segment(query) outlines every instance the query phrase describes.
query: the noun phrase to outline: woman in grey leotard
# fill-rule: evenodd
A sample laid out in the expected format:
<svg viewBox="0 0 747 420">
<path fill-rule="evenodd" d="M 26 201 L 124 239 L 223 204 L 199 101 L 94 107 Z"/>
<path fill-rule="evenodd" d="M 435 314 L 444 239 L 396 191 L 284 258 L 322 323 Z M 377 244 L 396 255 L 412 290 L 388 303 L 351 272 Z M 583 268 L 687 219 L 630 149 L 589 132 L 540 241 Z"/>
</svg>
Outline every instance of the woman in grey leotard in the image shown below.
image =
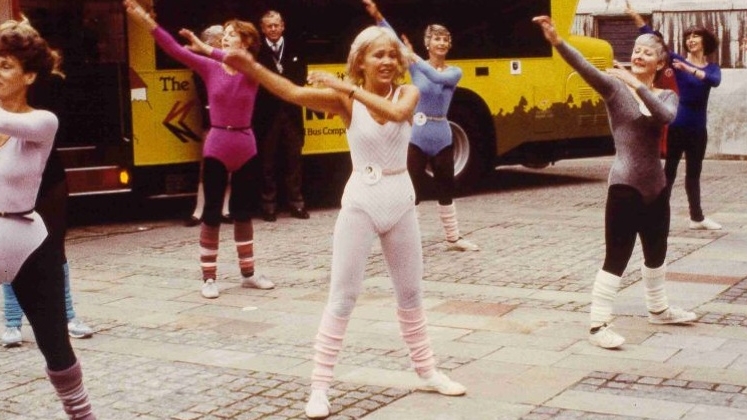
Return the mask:
<svg viewBox="0 0 747 420">
<path fill-rule="evenodd" d="M 609 173 L 609 184 L 605 215 L 605 232 L 606 254 L 602 269 L 597 273 L 593 288 L 590 315 L 591 326 L 589 339 L 592 344 L 605 348 L 617 348 L 625 342 L 624 338 L 610 329 L 613 302 L 636 241 L 636 236 L 640 236 L 645 261 L 641 269 L 650 324 L 673 324 L 693 321 L 696 317 L 694 313 L 669 306 L 665 290 L 665 262 L 670 215 L 665 176 L 659 158 L 659 138 L 663 127 L 675 118 L 678 98 L 674 91 L 654 88 L 654 81 L 659 71 L 664 68 L 667 58 L 666 48 L 660 38 L 649 33 L 637 38 L 631 57 L 631 70 L 617 67 L 602 72 L 585 60 L 582 55 L 558 35 L 550 18 L 543 15 L 534 19 L 542 28 L 546 38 L 560 54 L 604 99 L 617 154 Z"/>
</svg>

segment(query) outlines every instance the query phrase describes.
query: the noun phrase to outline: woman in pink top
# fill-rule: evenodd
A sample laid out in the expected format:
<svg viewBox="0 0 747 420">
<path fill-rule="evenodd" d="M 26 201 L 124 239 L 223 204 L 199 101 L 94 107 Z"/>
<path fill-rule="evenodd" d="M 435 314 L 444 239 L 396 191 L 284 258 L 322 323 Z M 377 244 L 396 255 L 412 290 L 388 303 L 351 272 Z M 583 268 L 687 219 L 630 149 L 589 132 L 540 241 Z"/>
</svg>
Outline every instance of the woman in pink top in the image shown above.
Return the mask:
<svg viewBox="0 0 747 420">
<path fill-rule="evenodd" d="M 43 221 L 34 208 L 44 169 L 52 148 L 59 121 L 51 112 L 32 108 L 28 102 L 28 91 L 37 80 L 47 77 L 59 67 L 60 57 L 48 47 L 47 42 L 27 23 L 10 20 L 0 24 L 0 283 L 11 283 L 18 300 L 32 327 L 38 346 L 44 357 L 49 378 L 71 419 L 95 420 L 83 381 L 81 368 L 69 340 L 64 300 L 64 274 L 60 264 L 60 249 L 50 237 Z"/>
<path fill-rule="evenodd" d="M 275 284 L 263 276 L 254 276 L 253 241 L 253 229 L 250 213 L 252 199 L 249 186 L 254 181 L 250 161 L 256 154 L 256 143 L 251 124 L 258 85 L 254 79 L 239 73 L 231 67 L 215 60 L 219 50 L 204 43 L 190 31 L 183 29 L 179 33 L 191 42 L 187 49 L 179 44 L 134 0 L 124 0 L 124 5 L 129 16 L 140 25 L 150 30 L 157 43 L 166 53 L 198 73 L 205 83 L 207 89 L 211 127 L 206 137 L 203 152 L 203 178 L 205 201 L 200 237 L 200 256 L 203 284 L 201 293 L 204 298 L 218 298 L 219 290 L 216 283 L 219 236 L 223 196 L 230 174 L 231 190 L 229 202 L 229 211 L 234 220 L 234 234 L 242 279 L 242 286 L 263 289 L 273 289 Z M 253 24 L 233 19 L 224 24 L 222 48 L 226 50 L 250 50 L 256 53 L 259 47 L 259 33 Z"/>
</svg>

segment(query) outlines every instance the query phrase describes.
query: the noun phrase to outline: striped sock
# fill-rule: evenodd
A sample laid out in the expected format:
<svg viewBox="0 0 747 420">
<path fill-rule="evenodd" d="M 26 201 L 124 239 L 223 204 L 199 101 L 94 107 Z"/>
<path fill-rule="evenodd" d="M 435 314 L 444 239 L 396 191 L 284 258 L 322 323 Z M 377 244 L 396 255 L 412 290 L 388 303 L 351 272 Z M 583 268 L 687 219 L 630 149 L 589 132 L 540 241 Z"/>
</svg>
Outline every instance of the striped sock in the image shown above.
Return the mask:
<svg viewBox="0 0 747 420">
<path fill-rule="evenodd" d="M 54 388 L 63 405 L 65 411 L 68 415 L 70 419 L 83 420 L 96 420 L 88 396 L 88 394 L 83 384 L 83 376 L 81 366 L 77 360 L 74 365 L 62 371 L 51 371 L 47 368 L 47 373 Z"/>
<path fill-rule="evenodd" d="M 234 221 L 234 238 L 236 246 L 240 271 L 243 277 L 250 277 L 254 275 L 253 241 L 253 228 L 251 220 L 246 221 Z"/>
<path fill-rule="evenodd" d="M 201 224 L 200 239 L 200 263 L 203 281 L 210 279 L 216 279 L 217 271 L 217 259 L 219 244 L 219 240 L 220 226 L 210 226 L 204 223 Z"/>
</svg>

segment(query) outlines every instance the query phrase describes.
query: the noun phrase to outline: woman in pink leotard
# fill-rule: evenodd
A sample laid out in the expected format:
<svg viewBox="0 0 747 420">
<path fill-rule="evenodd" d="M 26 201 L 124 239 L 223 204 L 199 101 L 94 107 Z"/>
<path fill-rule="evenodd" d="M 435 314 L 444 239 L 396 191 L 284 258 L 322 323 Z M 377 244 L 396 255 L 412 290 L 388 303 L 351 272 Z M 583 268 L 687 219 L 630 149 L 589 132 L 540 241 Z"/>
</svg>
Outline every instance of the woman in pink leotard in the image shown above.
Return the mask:
<svg viewBox="0 0 747 420">
<path fill-rule="evenodd" d="M 215 60 L 218 50 L 204 43 L 190 31 L 183 29 L 179 33 L 190 41 L 188 49 L 179 44 L 134 0 L 124 0 L 124 4 L 128 14 L 134 21 L 150 30 L 157 43 L 166 53 L 198 73 L 205 83 L 210 107 L 211 127 L 206 137 L 203 152 L 203 178 L 205 197 L 205 204 L 200 234 L 200 259 L 203 283 L 201 293 L 204 298 L 218 298 L 219 290 L 216 283 L 219 236 L 223 196 L 230 174 L 231 192 L 229 203 L 229 211 L 234 220 L 234 234 L 242 279 L 241 286 L 263 289 L 274 289 L 274 284 L 263 276 L 254 276 L 253 241 L 253 228 L 250 214 L 252 197 L 248 186 L 254 181 L 249 161 L 256 155 L 256 143 L 251 124 L 258 85 L 254 79 L 239 73 L 231 67 Z M 253 24 L 235 19 L 225 23 L 222 47 L 227 50 L 249 50 L 255 53 L 259 50 L 259 33 Z"/>
</svg>

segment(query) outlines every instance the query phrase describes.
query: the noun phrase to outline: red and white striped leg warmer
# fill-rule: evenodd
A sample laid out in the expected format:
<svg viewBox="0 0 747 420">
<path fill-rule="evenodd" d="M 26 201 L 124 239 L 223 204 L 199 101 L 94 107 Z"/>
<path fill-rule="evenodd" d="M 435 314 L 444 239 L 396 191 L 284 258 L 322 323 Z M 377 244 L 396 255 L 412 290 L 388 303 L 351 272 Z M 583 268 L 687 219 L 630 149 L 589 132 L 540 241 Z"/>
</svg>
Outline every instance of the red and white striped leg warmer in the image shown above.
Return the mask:
<svg viewBox="0 0 747 420">
<path fill-rule="evenodd" d="M 311 377 L 311 389 L 328 390 L 333 378 L 333 372 L 337 359 L 339 353 L 342 347 L 342 343 L 349 319 L 337 317 L 325 310 L 322 315 L 322 317 L 316 338 L 315 344 L 314 366 Z"/>
<path fill-rule="evenodd" d="M 201 224 L 200 239 L 200 265 L 201 267 L 203 280 L 212 279 L 216 279 L 217 271 L 217 259 L 219 244 L 219 240 L 220 226 L 209 226 L 204 223 Z"/>
<path fill-rule="evenodd" d="M 243 277 L 250 277 L 254 275 L 253 241 L 253 226 L 251 220 L 241 222 L 237 221 L 234 222 L 234 236 L 238 257 L 240 271 Z"/>
<path fill-rule="evenodd" d="M 407 310 L 399 308 L 397 310 L 397 314 L 400 326 L 400 331 L 402 336 L 410 351 L 410 357 L 414 368 L 417 374 L 421 377 L 430 376 L 435 369 L 435 360 L 428 335 L 426 329 L 426 319 L 424 311 L 421 306 L 416 308 Z"/>
<path fill-rule="evenodd" d="M 78 361 L 74 365 L 62 371 L 51 371 L 47 369 L 47 373 L 54 388 L 63 405 L 65 411 L 71 420 L 96 420 L 96 416 L 93 414 L 91 405 L 89 401 L 88 394 L 83 384 L 83 376 L 81 367 Z"/>
</svg>

